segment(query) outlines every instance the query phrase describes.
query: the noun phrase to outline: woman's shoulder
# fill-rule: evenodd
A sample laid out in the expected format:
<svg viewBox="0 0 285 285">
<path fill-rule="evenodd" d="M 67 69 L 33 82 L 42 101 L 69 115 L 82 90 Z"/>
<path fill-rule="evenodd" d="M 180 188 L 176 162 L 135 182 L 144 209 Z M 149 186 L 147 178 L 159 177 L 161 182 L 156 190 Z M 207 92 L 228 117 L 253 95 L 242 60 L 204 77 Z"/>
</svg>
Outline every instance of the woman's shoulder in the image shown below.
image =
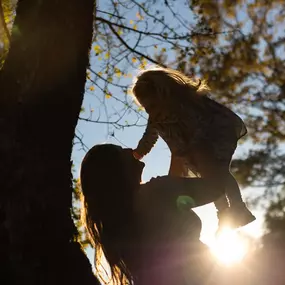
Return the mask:
<svg viewBox="0 0 285 285">
<path fill-rule="evenodd" d="M 140 195 L 143 196 L 147 196 L 156 194 L 158 192 L 163 191 L 161 190 L 167 188 L 171 187 L 172 181 L 171 177 L 169 176 L 158 176 L 152 178 L 147 182 L 143 184 L 141 184 L 140 189 Z"/>
</svg>

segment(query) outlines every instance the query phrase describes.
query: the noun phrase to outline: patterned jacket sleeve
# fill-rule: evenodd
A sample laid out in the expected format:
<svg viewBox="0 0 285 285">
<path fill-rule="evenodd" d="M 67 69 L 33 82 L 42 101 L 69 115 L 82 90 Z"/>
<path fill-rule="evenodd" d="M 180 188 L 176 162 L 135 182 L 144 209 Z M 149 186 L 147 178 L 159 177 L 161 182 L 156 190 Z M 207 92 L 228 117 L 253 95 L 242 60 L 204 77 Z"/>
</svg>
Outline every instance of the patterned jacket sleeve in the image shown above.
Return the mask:
<svg viewBox="0 0 285 285">
<path fill-rule="evenodd" d="M 157 141 L 159 136 L 158 133 L 158 132 L 153 123 L 151 120 L 148 120 L 148 123 L 145 131 L 142 137 L 139 142 L 137 147 L 134 151 L 142 157 L 149 153 Z"/>
</svg>

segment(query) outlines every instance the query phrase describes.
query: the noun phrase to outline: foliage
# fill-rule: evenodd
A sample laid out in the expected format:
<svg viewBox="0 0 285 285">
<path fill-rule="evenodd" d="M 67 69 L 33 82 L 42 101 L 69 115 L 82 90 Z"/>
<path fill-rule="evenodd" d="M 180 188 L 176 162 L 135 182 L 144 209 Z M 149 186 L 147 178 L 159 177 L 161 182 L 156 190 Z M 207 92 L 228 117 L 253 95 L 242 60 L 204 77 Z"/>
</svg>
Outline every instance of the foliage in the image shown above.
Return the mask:
<svg viewBox="0 0 285 285">
<path fill-rule="evenodd" d="M 10 45 L 10 35 L 13 23 L 15 17 L 16 3 L 18 1 L 10 0 L 0 0 L 0 68 L 1 68 L 3 64 Z"/>
<path fill-rule="evenodd" d="M 76 237 L 77 241 L 81 243 L 82 248 L 86 248 L 89 244 L 87 237 L 87 233 L 85 228 L 83 224 L 82 225 L 81 212 L 81 203 L 80 205 L 81 197 L 80 183 L 79 179 L 74 178 L 73 181 L 73 189 L 72 202 L 73 206 L 71 210 L 72 217 L 76 226 L 78 230 L 78 234 Z"/>
</svg>

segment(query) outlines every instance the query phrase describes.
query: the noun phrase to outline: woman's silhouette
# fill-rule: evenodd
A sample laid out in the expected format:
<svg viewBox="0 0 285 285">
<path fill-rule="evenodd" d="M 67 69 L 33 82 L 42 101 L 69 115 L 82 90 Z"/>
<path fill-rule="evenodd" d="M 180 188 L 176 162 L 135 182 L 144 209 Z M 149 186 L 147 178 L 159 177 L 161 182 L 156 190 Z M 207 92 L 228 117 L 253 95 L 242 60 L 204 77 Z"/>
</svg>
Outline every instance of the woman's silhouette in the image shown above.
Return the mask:
<svg viewBox="0 0 285 285">
<path fill-rule="evenodd" d="M 206 246 L 199 241 L 201 226 L 201 220 L 190 208 L 212 202 L 224 194 L 220 189 L 219 185 L 214 185 L 212 181 L 200 178 L 185 178 L 165 176 L 152 179 L 147 184 L 141 184 L 141 177 L 144 164 L 133 157 L 133 151 L 109 144 L 95 146 L 88 152 L 83 161 L 80 173 L 83 196 L 83 204 L 85 224 L 88 231 L 90 240 L 95 248 L 95 268 L 99 267 L 104 254 L 110 266 L 113 280 L 119 284 L 124 282 L 142 285 L 165 285 L 202 284 L 209 275 L 213 265 Z"/>
</svg>

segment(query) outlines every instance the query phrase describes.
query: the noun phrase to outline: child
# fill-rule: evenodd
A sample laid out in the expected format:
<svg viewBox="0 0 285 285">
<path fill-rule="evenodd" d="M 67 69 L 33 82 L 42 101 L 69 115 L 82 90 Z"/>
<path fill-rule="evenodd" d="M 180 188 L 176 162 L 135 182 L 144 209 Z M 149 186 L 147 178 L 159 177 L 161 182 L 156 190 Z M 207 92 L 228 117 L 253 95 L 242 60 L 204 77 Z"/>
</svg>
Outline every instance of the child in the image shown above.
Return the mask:
<svg viewBox="0 0 285 285">
<path fill-rule="evenodd" d="M 201 81 L 197 84 L 181 73 L 170 69 L 157 68 L 144 71 L 138 77 L 132 91 L 136 99 L 145 109 L 149 116 L 147 128 L 134 153 L 135 158 L 140 159 L 149 152 L 156 142 L 159 136 L 167 143 L 172 154 L 170 170 L 170 175 L 184 175 L 189 170 L 197 176 L 211 178 L 225 189 L 225 195 L 214 203 L 218 211 L 219 225 L 219 231 L 225 226 L 236 228 L 246 225 L 256 219 L 243 202 L 238 184 L 229 169 L 232 157 L 237 145 L 237 141 L 248 132 L 241 118 L 224 106 L 212 100 L 200 92 L 208 90 L 206 85 Z"/>
</svg>

